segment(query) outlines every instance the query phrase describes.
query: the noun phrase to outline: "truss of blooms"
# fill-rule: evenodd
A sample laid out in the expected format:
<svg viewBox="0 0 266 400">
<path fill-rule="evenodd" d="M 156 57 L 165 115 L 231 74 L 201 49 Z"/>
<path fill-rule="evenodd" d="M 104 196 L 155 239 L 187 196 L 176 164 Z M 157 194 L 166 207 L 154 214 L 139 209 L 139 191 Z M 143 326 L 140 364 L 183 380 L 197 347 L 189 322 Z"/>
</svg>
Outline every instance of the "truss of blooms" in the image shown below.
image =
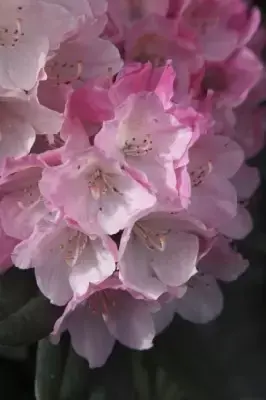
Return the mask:
<svg viewBox="0 0 266 400">
<path fill-rule="evenodd" d="M 248 201 L 259 185 L 258 170 L 245 164 L 247 159 L 257 154 L 263 146 L 265 122 L 261 105 L 266 96 L 265 72 L 261 60 L 266 38 L 258 10 L 238 0 L 0 0 L 0 266 L 2 274 L 12 266 L 22 269 L 34 268 L 39 289 L 53 304 L 66 307 L 62 316 L 56 323 L 50 338 L 57 343 L 62 332 L 69 330 L 75 351 L 87 359 L 92 368 L 105 364 L 116 340 L 131 348 L 143 350 L 152 347 L 154 337 L 170 323 L 175 313 L 193 322 L 205 323 L 219 315 L 223 305 L 223 297 L 216 280 L 232 281 L 245 271 L 249 264 L 236 250 L 232 242 L 245 237 L 252 229 L 252 219 L 247 209 Z"/>
</svg>

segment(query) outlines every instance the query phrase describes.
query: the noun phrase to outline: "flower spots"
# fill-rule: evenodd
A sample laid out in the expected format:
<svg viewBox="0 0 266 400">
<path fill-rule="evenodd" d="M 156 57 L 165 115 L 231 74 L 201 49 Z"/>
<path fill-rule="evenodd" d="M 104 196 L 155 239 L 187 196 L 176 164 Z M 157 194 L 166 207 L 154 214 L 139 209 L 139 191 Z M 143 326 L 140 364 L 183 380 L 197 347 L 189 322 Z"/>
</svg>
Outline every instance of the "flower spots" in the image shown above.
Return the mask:
<svg viewBox="0 0 266 400">
<path fill-rule="evenodd" d="M 77 80 L 80 80 L 82 75 L 83 69 L 83 63 L 81 60 L 69 62 L 61 59 L 60 54 L 54 58 L 47 63 L 45 69 L 49 79 L 55 83 L 55 85 L 59 85 L 64 84 L 68 85 L 72 83 Z"/>
<path fill-rule="evenodd" d="M 0 46 L 4 47 L 9 48 L 15 47 L 18 42 L 23 35 L 21 21 L 18 17 L 17 19 L 8 23 L 4 25 L 0 26 Z"/>
<path fill-rule="evenodd" d="M 144 156 L 151 152 L 153 148 L 152 145 L 153 143 L 150 135 L 145 135 L 143 139 L 139 140 L 135 137 L 126 140 L 123 148 L 123 152 L 125 156 L 129 156 L 133 157 Z"/>
<path fill-rule="evenodd" d="M 191 170 L 190 172 L 191 184 L 193 188 L 197 187 L 203 183 L 205 179 L 209 174 L 212 170 L 212 166 L 211 162 L 208 162 L 207 164 L 197 167 L 197 169 Z"/>
</svg>

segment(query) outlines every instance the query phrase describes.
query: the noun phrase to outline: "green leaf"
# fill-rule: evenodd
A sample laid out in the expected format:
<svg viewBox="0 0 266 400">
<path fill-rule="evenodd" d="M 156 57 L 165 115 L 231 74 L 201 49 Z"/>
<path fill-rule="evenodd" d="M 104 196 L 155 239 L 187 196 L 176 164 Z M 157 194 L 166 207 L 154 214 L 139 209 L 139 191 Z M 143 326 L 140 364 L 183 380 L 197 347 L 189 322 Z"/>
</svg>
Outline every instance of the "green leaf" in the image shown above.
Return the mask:
<svg viewBox="0 0 266 400">
<path fill-rule="evenodd" d="M 133 400 L 137 399 L 135 391 L 133 378 L 132 367 L 132 351 L 117 343 L 111 356 L 108 360 L 106 364 L 100 371 L 100 378 L 101 385 L 105 388 L 106 394 L 106 400 Z"/>
<path fill-rule="evenodd" d="M 69 338 L 65 334 L 58 345 L 54 345 L 50 343 L 49 339 L 43 339 L 39 342 L 37 352 L 36 370 L 35 381 L 35 395 L 37 400 L 58 400 L 59 398 L 60 391 L 62 379 L 65 367 L 65 363 L 67 356 L 69 348 Z"/>
<path fill-rule="evenodd" d="M 6 318 L 11 314 L 15 312 L 26 304 L 32 297 L 36 296 L 37 292 L 37 287 L 35 281 L 34 274 L 30 271 L 22 271 L 16 268 L 12 268 L 0 277 L 0 321 Z"/>
<path fill-rule="evenodd" d="M 0 345 L 14 346 L 27 345 L 31 344 L 49 335 L 53 328 L 55 322 L 61 315 L 63 311 L 62 307 L 57 307 L 51 304 L 49 300 L 44 297 L 41 294 L 40 296 L 33 298 L 21 308 L 4 320 L 0 322 Z"/>
<path fill-rule="evenodd" d="M 174 382 L 168 374 L 160 367 L 158 367 L 156 372 L 156 376 L 155 389 L 156 399 L 161 400 L 159 399 L 170 400 L 185 400 L 184 393 L 178 386 L 177 382 Z"/>
<path fill-rule="evenodd" d="M 25 361 L 28 355 L 28 348 L 24 346 L 17 347 L 5 346 L 1 346 L 0 344 L 0 357 L 3 358 L 16 361 Z"/>
<path fill-rule="evenodd" d="M 132 367 L 133 377 L 134 387 L 136 392 L 138 396 L 138 400 L 150 400 L 149 379 L 148 373 L 147 371 L 143 364 L 143 361 L 141 352 L 135 352 L 133 353 L 132 354 Z"/>
<path fill-rule="evenodd" d="M 90 378 L 91 372 L 89 365 L 87 361 L 76 354 L 72 348 L 70 348 L 66 364 L 61 390 L 60 396 L 60 400 L 88 400 L 90 391 L 94 381 Z"/>
</svg>

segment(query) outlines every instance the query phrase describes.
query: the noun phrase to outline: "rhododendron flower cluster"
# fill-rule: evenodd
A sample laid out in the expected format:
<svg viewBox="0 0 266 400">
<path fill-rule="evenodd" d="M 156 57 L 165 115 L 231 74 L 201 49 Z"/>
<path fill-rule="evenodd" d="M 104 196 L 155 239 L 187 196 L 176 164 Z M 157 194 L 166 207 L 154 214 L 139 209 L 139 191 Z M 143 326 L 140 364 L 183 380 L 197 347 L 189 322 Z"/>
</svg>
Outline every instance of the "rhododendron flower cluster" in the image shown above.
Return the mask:
<svg viewBox="0 0 266 400">
<path fill-rule="evenodd" d="M 221 313 L 223 298 L 217 281 L 232 281 L 244 272 L 248 264 L 236 250 L 232 240 L 243 239 L 252 230 L 252 218 L 247 209 L 248 201 L 259 185 L 258 169 L 247 165 L 246 159 L 257 154 L 264 144 L 264 119 L 261 105 L 265 97 L 265 72 L 261 57 L 266 39 L 265 31 L 260 25 L 260 12 L 239 0 L 10 0 L 0 2 L 0 266 L 2 274 L 12 266 L 22 269 L 33 268 L 40 291 L 55 305 L 66 307 L 63 315 L 56 323 L 51 337 L 54 342 L 58 341 L 62 332 L 69 330 L 75 351 L 87 359 L 91 367 L 102 366 L 110 354 L 116 340 L 133 349 L 147 349 L 151 347 L 155 336 L 170 323 L 175 313 L 195 323 L 207 322 Z"/>
</svg>

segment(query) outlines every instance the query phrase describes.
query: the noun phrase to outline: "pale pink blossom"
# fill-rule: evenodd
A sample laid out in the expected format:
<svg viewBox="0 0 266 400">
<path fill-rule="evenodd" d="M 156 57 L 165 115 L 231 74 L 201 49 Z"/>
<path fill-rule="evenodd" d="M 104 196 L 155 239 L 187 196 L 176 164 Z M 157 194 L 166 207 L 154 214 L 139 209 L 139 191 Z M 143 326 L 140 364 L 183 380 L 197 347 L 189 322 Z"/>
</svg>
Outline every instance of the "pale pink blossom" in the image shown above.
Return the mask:
<svg viewBox="0 0 266 400">
<path fill-rule="evenodd" d="M 42 178 L 39 185 L 41 192 L 46 199 L 52 203 L 54 207 L 62 208 L 65 212 L 66 216 L 74 220 L 88 233 L 94 233 L 100 229 L 109 234 L 114 234 L 127 226 L 137 213 L 154 205 L 156 198 L 148 190 L 135 180 L 120 166 L 118 162 L 107 158 L 95 148 L 89 148 L 88 150 L 68 160 L 61 165 L 56 167 L 48 167 L 44 170 Z"/>
<path fill-rule="evenodd" d="M 231 240 L 221 235 L 218 235 L 213 243 L 212 249 L 208 252 L 206 256 L 199 261 L 198 269 L 203 273 L 212 275 L 215 278 L 222 281 L 229 282 L 236 280 L 237 278 L 245 272 L 249 265 L 249 262 L 243 258 L 241 254 L 237 252 Z"/>
<path fill-rule="evenodd" d="M 38 88 L 38 97 L 41 103 L 49 107 L 58 111 L 64 111 L 65 104 L 69 96 L 73 90 L 81 87 L 90 79 L 109 76 L 109 78 L 116 74 L 122 66 L 122 62 L 118 50 L 110 41 L 100 38 L 102 26 L 88 24 L 82 28 L 79 34 L 62 43 L 60 47 L 54 54 L 54 56 L 49 58 L 45 65 L 45 72 L 47 76 L 47 80 L 41 82 Z"/>
<path fill-rule="evenodd" d="M 81 87 L 72 92 L 65 106 L 65 123 L 68 119 L 72 120 L 79 119 L 90 137 L 96 134 L 101 128 L 103 121 L 109 120 L 114 117 L 114 108 L 109 94 L 110 84 L 110 78 L 96 78 L 88 81 Z M 65 135 L 65 130 L 63 126 L 62 134 Z"/>
<path fill-rule="evenodd" d="M 42 175 L 42 170 L 47 165 L 36 156 L 32 154 L 16 160 L 8 158 L 3 166 L 2 172 L 2 176 L 0 180 L 0 219 L 3 228 L 8 235 L 16 238 L 22 240 L 30 236 L 37 222 L 45 216 L 49 214 L 49 210 L 46 208 L 45 203 L 40 193 L 38 185 L 40 179 Z"/>
<path fill-rule="evenodd" d="M 15 158 L 21 157 L 29 153 L 35 141 L 36 135 L 42 134 L 51 135 L 56 134 L 61 128 L 63 120 L 62 115 L 47 108 L 39 104 L 37 100 L 33 97 L 22 96 L 18 97 L 15 92 L 10 92 L 8 95 L 0 97 L 0 106 L 1 110 L 0 125 L 0 163 L 8 156 L 17 157 Z"/>
<path fill-rule="evenodd" d="M 252 88 L 257 84 L 260 79 L 263 67 L 263 66 L 259 60 L 252 51 L 244 47 L 234 54 L 224 62 L 216 63 L 206 63 L 204 74 L 202 78 L 201 89 L 202 94 L 206 93 L 208 90 L 213 91 L 212 100 L 217 108 L 224 107 L 234 108 L 240 105 L 247 97 Z"/>
<path fill-rule="evenodd" d="M 252 37 L 258 28 L 260 21 L 260 13 L 258 9 L 254 7 L 250 11 L 244 1 L 238 0 L 229 1 L 227 0 L 191 0 L 184 2 L 180 10 L 179 20 L 180 24 L 180 35 L 187 41 L 196 46 L 197 50 L 204 55 L 205 60 L 212 61 L 221 61 L 227 59 L 236 49 L 245 45 Z"/>
<path fill-rule="evenodd" d="M 151 348 L 155 333 L 155 329 L 151 311 L 148 303 L 141 299 L 136 299 L 116 280 L 111 279 L 100 285 L 89 290 L 87 294 L 81 298 L 73 299 L 68 305 L 62 317 L 56 322 L 52 336 L 53 342 L 57 342 L 60 334 L 67 330 L 69 331 L 72 345 L 77 354 L 87 359 L 91 368 L 101 367 L 106 362 L 112 351 L 116 340 L 128 347 L 139 350 L 145 350 Z"/>
<path fill-rule="evenodd" d="M 235 241 L 244 239 L 254 228 L 248 204 L 260 183 L 259 170 L 244 163 L 246 159 L 258 153 L 264 146 L 266 75 L 263 62 L 266 39 L 264 27 L 259 29 L 260 13 L 249 1 L 239 0 L 8 0 L 0 7 L 0 274 L 13 266 L 23 270 L 33 269 L 39 289 L 54 305 L 65 306 L 65 311 L 54 327 L 51 340 L 56 342 L 64 331 L 69 331 L 74 350 L 89 362 L 90 367 L 102 367 L 111 353 L 116 340 L 132 349 L 144 350 L 152 347 L 154 337 L 168 326 L 176 313 L 193 323 L 208 323 L 222 312 L 223 298 L 218 281 L 231 282 L 244 273 L 249 264 L 238 251 Z"/>
<path fill-rule="evenodd" d="M 197 272 L 196 267 L 198 261 L 206 251 L 214 233 L 206 228 L 201 222 L 183 213 L 178 213 L 152 212 L 138 220 L 131 226 L 125 229 L 122 235 L 119 251 L 119 260 L 118 264 L 122 281 L 130 288 L 143 293 L 147 298 L 157 299 L 171 287 L 175 288 L 183 285 Z"/>
<path fill-rule="evenodd" d="M 38 80 L 41 69 L 44 67 L 49 51 L 57 48 L 62 40 L 71 32 L 77 28 L 78 18 L 68 9 L 63 4 L 59 4 L 43 0 L 11 0 L 6 3 L 1 5 L 1 11 L 0 24 L 2 29 L 0 45 L 0 86 L 7 89 L 14 89 L 18 88 L 26 90 L 31 90 L 35 85 Z M 83 0 L 77 0 L 77 7 Z"/>
<path fill-rule="evenodd" d="M 167 12 L 169 4 L 169 0 L 159 0 L 161 1 L 153 0 L 108 0 L 108 19 L 109 19 L 106 31 L 106 33 L 114 42 L 118 42 L 122 40 L 124 36 L 126 28 L 129 28 L 134 22 L 152 14 L 156 14 L 160 15 L 165 16 Z"/>
<path fill-rule="evenodd" d="M 73 295 L 77 296 L 84 295 L 87 291 L 91 284 L 99 284 L 114 273 L 115 269 L 116 245 L 108 236 L 96 237 L 97 236 L 90 237 L 68 224 L 60 218 L 57 220 L 40 220 L 37 224 L 31 236 L 16 246 L 12 254 L 12 259 L 15 265 L 22 269 L 35 268 L 35 272 L 37 283 L 40 289 L 54 304 L 63 305 L 67 303 Z"/>
<path fill-rule="evenodd" d="M 236 216 L 230 220 L 219 226 L 219 232 L 226 236 L 230 238 L 239 240 L 244 238 L 250 233 L 253 228 L 253 224 L 252 217 L 248 210 L 245 208 L 248 204 L 248 201 L 254 193 L 258 187 L 260 183 L 260 179 L 259 172 L 256 167 L 250 167 L 244 163 L 233 177 L 232 177 L 231 181 L 236 189 L 238 197 L 238 203 Z"/>
<path fill-rule="evenodd" d="M 176 191 L 176 179 L 174 168 L 173 160 L 181 158 L 187 149 L 192 133 L 190 129 L 182 126 L 174 117 L 166 113 L 158 97 L 153 92 L 143 92 L 136 95 L 131 95 L 121 106 L 116 109 L 115 120 L 104 122 L 102 130 L 95 136 L 95 145 L 105 152 L 108 156 L 119 160 L 131 174 L 134 177 L 147 184 L 157 193 L 159 197 L 166 197 L 175 198 L 178 194 Z"/>
<path fill-rule="evenodd" d="M 197 274 L 191 278 L 187 285 L 187 290 L 185 294 L 182 298 L 175 300 L 175 311 L 185 319 L 195 323 L 206 323 L 218 317 L 222 310 L 223 306 L 223 295 L 214 277 L 206 274 Z"/>
<path fill-rule="evenodd" d="M 217 228 L 222 224 L 236 216 L 237 210 L 237 194 L 235 189 L 229 179 L 232 178 L 241 166 L 244 160 L 244 155 L 243 151 L 237 143 L 224 136 L 207 134 L 201 137 L 190 150 L 188 169 L 191 179 L 192 192 L 191 193 L 191 202 L 188 211 L 200 219 L 209 226 Z"/>
<path fill-rule="evenodd" d="M 186 102 L 188 97 L 188 92 L 195 76 L 200 72 L 204 64 L 204 60 L 201 54 L 195 50 L 194 46 L 188 46 L 182 38 L 178 38 L 176 26 L 175 22 L 158 15 L 150 15 L 145 18 L 136 22 L 127 32 L 125 39 L 125 56 L 127 61 L 133 60 L 143 62 L 151 61 L 154 66 L 161 66 L 171 59 L 176 75 L 175 90 L 175 100 L 179 102 Z"/>
<path fill-rule="evenodd" d="M 176 75 L 173 66 L 171 62 L 168 62 L 161 67 L 154 67 L 150 61 L 143 64 L 139 62 L 133 62 L 131 63 L 127 63 L 119 72 L 115 80 L 109 90 L 109 96 L 114 106 L 117 107 L 125 101 L 129 95 L 144 92 L 154 92 L 159 98 L 165 110 L 169 110 L 173 105 L 172 99 L 174 95 L 174 83 Z"/>
<path fill-rule="evenodd" d="M 258 168 L 248 166 L 245 162 L 241 167 L 231 179 L 231 181 L 236 189 L 238 196 L 238 197 L 240 201 L 247 200 L 253 195 L 258 188 L 260 184 L 260 174 Z"/>
</svg>

